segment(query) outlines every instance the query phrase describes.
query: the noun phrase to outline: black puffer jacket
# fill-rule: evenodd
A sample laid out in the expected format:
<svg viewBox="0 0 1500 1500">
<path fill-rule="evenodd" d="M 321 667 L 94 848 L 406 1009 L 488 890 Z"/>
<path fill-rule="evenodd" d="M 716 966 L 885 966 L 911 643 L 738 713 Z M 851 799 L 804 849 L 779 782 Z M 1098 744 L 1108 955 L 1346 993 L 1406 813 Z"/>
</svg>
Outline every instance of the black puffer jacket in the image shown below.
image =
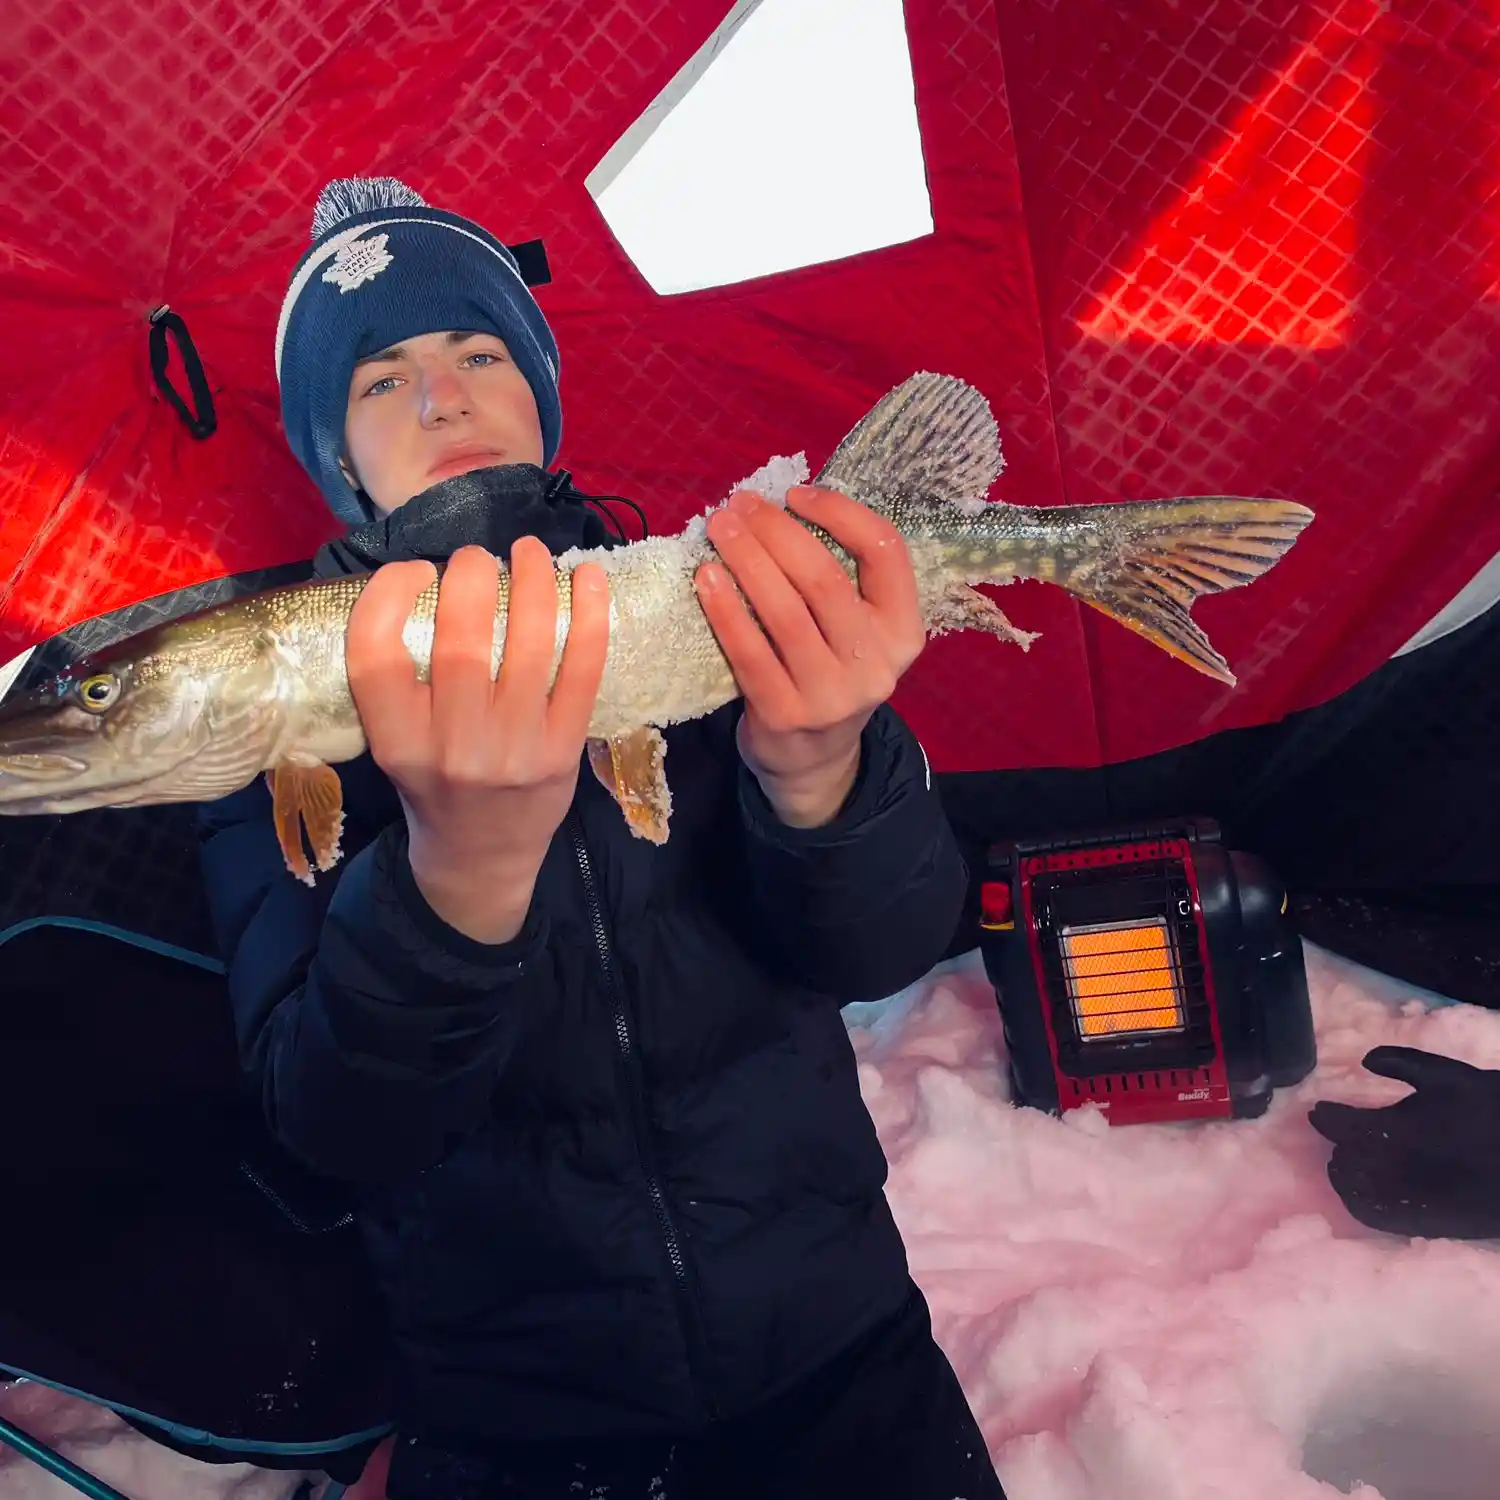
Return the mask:
<svg viewBox="0 0 1500 1500">
<path fill-rule="evenodd" d="M 430 912 L 410 876 L 395 791 L 368 757 L 342 768 L 348 818 L 343 863 L 310 890 L 284 872 L 261 784 L 204 810 L 204 858 L 209 895 L 228 964 L 242 1055 L 278 1139 L 316 1171 L 357 1187 L 361 1228 L 389 1304 L 401 1359 L 399 1419 L 406 1430 L 502 1439 L 679 1433 L 756 1406 L 813 1371 L 901 1303 L 909 1287 L 904 1251 L 882 1194 L 887 1165 L 863 1102 L 839 1005 L 890 994 L 922 974 L 950 944 L 965 893 L 965 873 L 917 744 L 892 711 L 878 712 L 866 732 L 860 782 L 836 823 L 809 833 L 782 827 L 736 756 L 734 707 L 669 732 L 668 769 L 675 802 L 670 841 L 659 849 L 637 839 L 586 768 L 570 815 L 547 854 L 526 928 L 514 943 L 490 949 L 461 937 Z M 459 507 L 437 531 L 424 496 L 403 524 L 320 555 L 323 572 L 482 540 L 504 552 L 492 513 Z M 517 524 L 558 546 L 589 538 L 582 508 L 549 492 L 550 521 L 522 505 Z"/>
</svg>

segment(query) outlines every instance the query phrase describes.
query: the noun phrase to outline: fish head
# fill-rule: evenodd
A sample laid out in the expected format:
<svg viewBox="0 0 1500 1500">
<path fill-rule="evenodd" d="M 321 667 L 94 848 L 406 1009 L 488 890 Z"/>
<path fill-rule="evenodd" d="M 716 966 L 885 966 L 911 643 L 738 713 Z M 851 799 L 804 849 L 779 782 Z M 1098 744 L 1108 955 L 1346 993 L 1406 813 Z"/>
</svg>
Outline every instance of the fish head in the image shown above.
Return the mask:
<svg viewBox="0 0 1500 1500">
<path fill-rule="evenodd" d="M 238 790 L 269 762 L 283 716 L 274 663 L 264 651 L 227 652 L 223 634 L 180 623 L 164 626 L 72 664 L 26 692 L 10 694 L 0 705 L 0 814 L 55 814 L 108 806 L 212 800 Z"/>
</svg>

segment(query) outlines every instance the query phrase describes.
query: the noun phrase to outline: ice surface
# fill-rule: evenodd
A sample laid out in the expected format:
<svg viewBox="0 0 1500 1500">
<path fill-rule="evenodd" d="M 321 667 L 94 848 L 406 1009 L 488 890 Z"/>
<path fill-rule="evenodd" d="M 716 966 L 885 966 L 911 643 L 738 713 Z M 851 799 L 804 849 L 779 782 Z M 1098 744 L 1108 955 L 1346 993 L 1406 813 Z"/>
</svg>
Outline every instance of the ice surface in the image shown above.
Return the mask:
<svg viewBox="0 0 1500 1500">
<path fill-rule="evenodd" d="M 942 1341 L 966 1386 L 1012 1500 L 1496 1500 L 1500 1483 L 1500 1249 L 1484 1245 L 1397 1240 L 1368 1232 L 1348 1217 L 1323 1175 L 1328 1148 L 1306 1123 L 1305 1110 L 1318 1096 L 1373 1103 L 1399 1098 L 1404 1086 L 1362 1073 L 1360 1057 L 1380 1041 L 1413 1045 L 1500 1067 L 1500 1015 L 1464 1006 L 1430 1008 L 1411 988 L 1309 949 L 1320 1050 L 1319 1071 L 1258 1121 L 1111 1129 L 1087 1112 L 1061 1121 L 1007 1104 L 996 1010 L 975 959 L 964 959 L 889 1002 L 847 1012 L 867 1099 L 892 1163 L 890 1195 Z M 151 1445 L 96 1408 L 28 1386 L 0 1395 L 0 1411 L 54 1443 L 137 1500 L 284 1500 L 301 1477 L 208 1468 Z M 45 1500 L 73 1493 L 11 1454 L 0 1459 L 0 1500 Z M 356 1500 L 377 1500 L 383 1466 L 376 1462 Z"/>
</svg>

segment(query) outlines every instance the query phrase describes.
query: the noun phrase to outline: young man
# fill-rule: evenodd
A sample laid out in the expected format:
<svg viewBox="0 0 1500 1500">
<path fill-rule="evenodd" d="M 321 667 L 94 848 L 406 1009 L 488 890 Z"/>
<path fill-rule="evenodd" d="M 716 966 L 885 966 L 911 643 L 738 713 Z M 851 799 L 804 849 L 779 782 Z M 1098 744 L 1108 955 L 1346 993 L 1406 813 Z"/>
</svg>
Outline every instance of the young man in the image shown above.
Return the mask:
<svg viewBox="0 0 1500 1500">
<path fill-rule="evenodd" d="M 698 579 L 703 605 L 744 690 L 743 703 L 668 733 L 675 812 L 665 846 L 639 841 L 582 760 L 611 606 L 600 569 L 575 573 L 572 624 L 555 686 L 548 690 L 556 621 L 550 552 L 603 541 L 603 527 L 551 464 L 561 432 L 555 344 L 509 253 L 487 232 L 388 181 L 330 184 L 288 293 L 277 341 L 284 414 L 292 446 L 350 531 L 318 555 L 321 573 L 378 570 L 351 620 L 347 661 L 371 754 L 345 767 L 345 861 L 310 890 L 286 874 L 262 786 L 207 809 L 204 858 L 246 1065 L 280 1141 L 319 1174 L 355 1186 L 367 1249 L 386 1294 L 399 1357 L 398 1432 L 388 1487 L 393 1500 L 606 1496 L 613 1500 L 784 1500 L 841 1493 L 877 1500 L 1000 1496 L 984 1442 L 931 1328 L 883 1194 L 886 1164 L 862 1099 L 839 1005 L 892 993 L 924 973 L 952 940 L 967 880 L 918 746 L 884 701 L 923 643 L 910 564 L 895 532 L 846 497 L 803 494 L 794 503 L 861 559 L 860 593 L 819 543 L 778 509 L 745 495 L 711 525 L 723 564 Z M 429 682 L 418 682 L 399 633 L 413 600 L 445 559 Z M 512 567 L 508 641 L 498 681 L 487 670 L 499 556 Z"/>
</svg>

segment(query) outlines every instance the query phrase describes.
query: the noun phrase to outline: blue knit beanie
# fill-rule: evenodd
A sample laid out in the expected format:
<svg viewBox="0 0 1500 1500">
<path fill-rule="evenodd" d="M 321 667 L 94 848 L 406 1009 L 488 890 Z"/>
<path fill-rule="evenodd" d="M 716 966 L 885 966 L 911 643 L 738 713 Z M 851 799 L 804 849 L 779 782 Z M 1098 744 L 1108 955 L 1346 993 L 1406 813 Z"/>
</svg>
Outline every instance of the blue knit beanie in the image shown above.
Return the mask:
<svg viewBox="0 0 1500 1500">
<path fill-rule="evenodd" d="M 313 221 L 313 244 L 297 265 L 281 310 L 275 347 L 284 426 L 294 453 L 322 491 L 335 515 L 353 525 L 372 518 L 370 501 L 347 480 L 341 468 L 349 385 L 357 361 L 414 336 L 449 330 L 492 333 L 503 340 L 536 397 L 546 466 L 552 463 L 562 438 L 556 342 L 509 249 L 475 222 L 427 205 L 416 193 L 393 177 L 330 181 L 318 199 Z"/>
</svg>

